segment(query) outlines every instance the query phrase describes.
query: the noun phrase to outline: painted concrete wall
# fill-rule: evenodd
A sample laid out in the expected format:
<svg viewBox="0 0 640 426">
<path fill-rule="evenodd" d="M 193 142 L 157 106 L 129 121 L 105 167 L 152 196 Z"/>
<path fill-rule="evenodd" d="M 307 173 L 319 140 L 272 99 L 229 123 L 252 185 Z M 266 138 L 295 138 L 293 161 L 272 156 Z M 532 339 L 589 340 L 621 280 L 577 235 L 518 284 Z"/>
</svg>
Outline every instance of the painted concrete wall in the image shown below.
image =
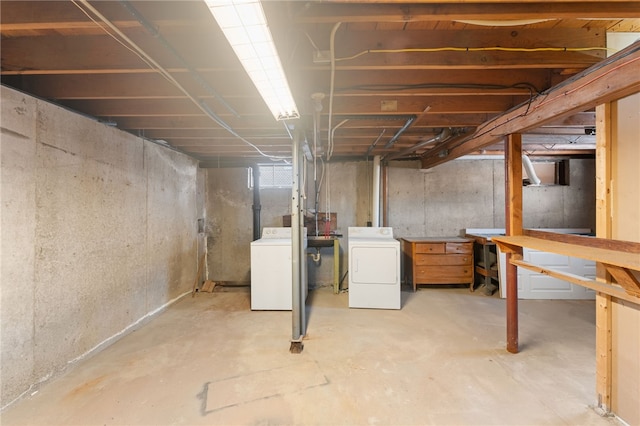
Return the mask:
<svg viewBox="0 0 640 426">
<path fill-rule="evenodd" d="M 503 228 L 505 212 L 504 201 L 504 160 L 455 160 L 424 171 L 417 170 L 417 164 L 409 163 L 401 167 L 390 167 L 390 199 L 389 224 L 394 227 L 395 236 L 461 236 L 466 228 Z M 523 226 L 531 228 L 557 228 L 578 227 L 594 229 L 595 223 L 595 212 L 593 206 L 595 194 L 594 160 L 570 160 L 570 186 L 528 186 L 523 188 Z"/>
<path fill-rule="evenodd" d="M 157 309 L 190 290 L 195 275 L 197 235 L 196 162 L 189 157 L 2 86 L 1 144 L 1 267 L 0 274 L 2 407 L 40 382 L 62 371 L 67 365 L 109 342 Z"/>
<path fill-rule="evenodd" d="M 244 283 L 248 283 L 250 279 L 250 243 L 253 239 L 252 222 L 252 214 L 253 196 L 252 191 L 247 184 L 247 168 L 229 168 L 225 169 L 206 169 L 206 201 L 207 221 L 206 225 L 207 239 L 207 278 L 216 281 L 228 281 Z"/>
<path fill-rule="evenodd" d="M 419 162 L 393 162 L 389 169 L 389 226 L 394 227 L 394 236 L 459 236 L 465 228 L 504 228 L 504 162 L 500 160 L 457 160 L 425 171 L 419 170 Z M 231 280 L 249 282 L 252 202 L 252 194 L 246 184 L 246 169 L 209 169 L 207 184 L 209 221 L 210 277 L 215 280 Z M 571 186 L 524 187 L 525 226 L 561 228 L 572 227 L 591 228 L 595 227 L 595 184 L 593 160 L 571 160 Z M 320 190 L 319 212 L 323 213 L 329 210 L 338 214 L 337 227 L 344 235 L 341 239 L 341 278 L 347 271 L 348 226 L 366 226 L 371 219 L 371 162 L 329 163 L 324 183 Z M 281 215 L 290 214 L 290 189 L 270 189 L 261 191 L 261 226 L 282 226 Z M 331 248 L 322 248 L 321 252 L 322 260 L 319 265 L 308 260 L 309 283 L 312 287 L 332 285 L 334 260 Z M 314 208 L 314 186 L 312 169 L 307 171 L 307 208 Z M 328 195 L 325 188 L 328 183 L 330 190 Z"/>
</svg>

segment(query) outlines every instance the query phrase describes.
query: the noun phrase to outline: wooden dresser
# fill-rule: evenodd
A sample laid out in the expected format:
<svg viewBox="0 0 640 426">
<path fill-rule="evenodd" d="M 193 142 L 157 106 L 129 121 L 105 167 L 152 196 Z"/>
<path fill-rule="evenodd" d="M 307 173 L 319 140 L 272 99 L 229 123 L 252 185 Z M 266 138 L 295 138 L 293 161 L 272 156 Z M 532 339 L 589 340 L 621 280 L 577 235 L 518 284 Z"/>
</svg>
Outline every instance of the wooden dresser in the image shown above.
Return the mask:
<svg viewBox="0 0 640 426">
<path fill-rule="evenodd" d="M 459 237 L 416 237 L 414 238 L 402 238 L 402 243 L 404 274 L 406 280 L 412 282 L 414 292 L 419 284 L 469 284 L 472 290 L 474 281 L 473 240 Z"/>
</svg>

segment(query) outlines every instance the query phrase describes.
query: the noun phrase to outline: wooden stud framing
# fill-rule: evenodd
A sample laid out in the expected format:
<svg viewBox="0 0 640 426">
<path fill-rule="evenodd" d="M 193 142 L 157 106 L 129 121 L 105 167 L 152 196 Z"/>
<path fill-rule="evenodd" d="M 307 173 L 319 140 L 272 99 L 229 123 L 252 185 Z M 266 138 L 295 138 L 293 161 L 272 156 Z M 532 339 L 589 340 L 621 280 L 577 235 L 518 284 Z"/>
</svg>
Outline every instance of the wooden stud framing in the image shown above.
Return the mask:
<svg viewBox="0 0 640 426">
<path fill-rule="evenodd" d="M 611 184 L 611 103 L 604 103 L 596 107 L 596 161 L 595 165 L 596 185 L 596 238 L 611 238 Z M 612 370 L 612 296 L 601 292 L 596 292 L 596 391 L 598 408 L 605 413 L 609 412 L 611 408 Z M 596 271 L 597 281 L 608 282 L 606 267 L 598 262 Z"/>
</svg>

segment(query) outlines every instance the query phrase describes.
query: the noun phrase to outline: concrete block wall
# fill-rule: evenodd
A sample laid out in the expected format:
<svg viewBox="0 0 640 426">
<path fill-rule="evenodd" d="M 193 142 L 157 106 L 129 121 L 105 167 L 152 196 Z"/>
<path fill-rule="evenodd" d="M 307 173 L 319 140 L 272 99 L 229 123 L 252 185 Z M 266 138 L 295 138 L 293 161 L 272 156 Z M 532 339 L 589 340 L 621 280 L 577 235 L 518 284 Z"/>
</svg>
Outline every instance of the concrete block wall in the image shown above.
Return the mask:
<svg viewBox="0 0 640 426">
<path fill-rule="evenodd" d="M 197 199 L 197 162 L 189 157 L 3 86 L 1 92 L 1 256 L 0 283 L 1 335 L 1 407 L 6 405 L 32 387 L 63 370 L 66 366 L 114 340 L 144 318 L 191 290 L 197 267 L 197 218 L 203 214 Z"/>
</svg>

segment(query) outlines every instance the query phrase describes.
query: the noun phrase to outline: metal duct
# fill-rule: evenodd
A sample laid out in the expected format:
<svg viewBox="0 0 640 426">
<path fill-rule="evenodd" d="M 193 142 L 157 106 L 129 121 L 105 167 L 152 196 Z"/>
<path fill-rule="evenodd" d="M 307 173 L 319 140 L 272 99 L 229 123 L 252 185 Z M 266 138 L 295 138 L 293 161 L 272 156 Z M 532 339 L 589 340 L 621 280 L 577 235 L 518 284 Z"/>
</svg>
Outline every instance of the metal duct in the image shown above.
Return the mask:
<svg viewBox="0 0 640 426">
<path fill-rule="evenodd" d="M 436 143 L 442 142 L 451 137 L 452 135 L 451 129 L 447 128 L 442 130 L 439 134 L 430 139 L 418 143 L 412 146 L 398 152 L 385 156 L 385 161 L 390 161 L 404 156 L 410 154 L 423 147 L 431 144 Z"/>
<path fill-rule="evenodd" d="M 390 139 L 384 147 L 386 149 L 392 147 L 402 133 L 408 129 L 413 123 L 416 119 L 417 117 L 414 115 L 409 118 L 403 126 L 403 127 L 399 129 L 397 133 Z"/>
</svg>

